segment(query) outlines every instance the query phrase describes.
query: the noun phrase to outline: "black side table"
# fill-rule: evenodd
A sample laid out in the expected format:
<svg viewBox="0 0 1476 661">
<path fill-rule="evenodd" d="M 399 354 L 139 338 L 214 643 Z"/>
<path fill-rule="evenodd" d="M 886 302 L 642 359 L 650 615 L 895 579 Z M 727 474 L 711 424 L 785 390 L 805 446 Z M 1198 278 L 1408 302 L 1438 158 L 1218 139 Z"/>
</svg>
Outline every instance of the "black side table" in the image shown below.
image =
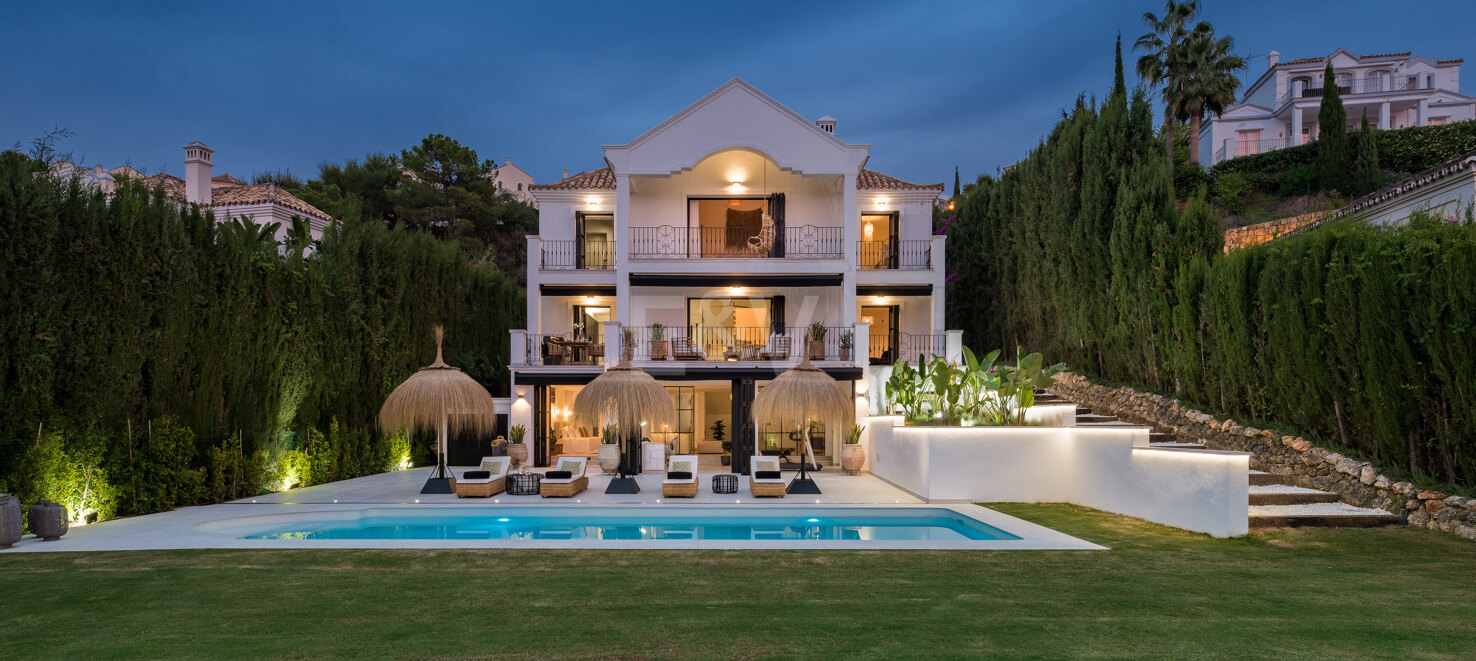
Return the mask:
<svg viewBox="0 0 1476 661">
<path fill-rule="evenodd" d="M 730 473 L 718 474 L 712 477 L 712 491 L 716 494 L 733 494 L 738 492 L 739 484 L 737 475 Z"/>
<path fill-rule="evenodd" d="M 512 473 L 507 476 L 506 494 L 511 495 L 539 495 L 543 474 L 528 472 L 530 473 Z"/>
</svg>

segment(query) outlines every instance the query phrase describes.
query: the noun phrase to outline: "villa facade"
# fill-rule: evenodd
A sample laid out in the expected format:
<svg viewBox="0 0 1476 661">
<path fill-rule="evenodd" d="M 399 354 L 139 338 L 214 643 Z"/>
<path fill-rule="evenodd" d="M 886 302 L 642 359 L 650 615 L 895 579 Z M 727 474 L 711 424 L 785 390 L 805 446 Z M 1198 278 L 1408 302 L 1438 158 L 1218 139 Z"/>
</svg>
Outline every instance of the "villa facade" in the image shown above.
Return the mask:
<svg viewBox="0 0 1476 661">
<path fill-rule="evenodd" d="M 1436 60 L 1409 52 L 1363 56 L 1341 48 L 1326 56 L 1280 62 L 1280 54 L 1274 50 L 1267 56 L 1268 68 L 1246 88 L 1242 101 L 1203 123 L 1200 134 L 1199 159 L 1206 167 L 1228 159 L 1304 144 L 1319 137 L 1318 120 L 1326 65 L 1331 62 L 1350 130 L 1360 127 L 1365 114 L 1371 126 L 1383 130 L 1444 124 L 1476 118 L 1476 98 L 1459 93 L 1461 59 Z"/>
<path fill-rule="evenodd" d="M 867 393 L 881 391 L 879 382 L 897 360 L 958 353 L 962 335 L 944 328 L 944 237 L 932 235 L 931 212 L 944 184 L 914 184 L 866 168 L 871 146 L 839 139 L 833 118 L 810 121 L 736 78 L 629 143 L 603 146 L 605 166 L 531 188 L 539 209 L 539 234 L 528 237 L 527 329 L 512 331 L 510 424 L 526 426 L 531 458 L 541 466 L 556 454 L 595 454 L 597 430 L 572 426 L 568 414 L 578 390 L 623 355 L 667 386 L 678 408 L 678 425 L 642 434 L 683 454 L 719 455 L 725 451 L 712 426 L 722 420 L 726 441 L 756 437 L 767 454 L 799 449 L 790 431 L 757 426 L 748 414 L 755 395 L 765 383 L 806 356 L 857 395 L 858 420 L 871 408 Z M 824 461 L 837 461 L 841 429 L 816 434 L 815 449 Z"/>
<path fill-rule="evenodd" d="M 509 156 L 503 165 L 497 166 L 492 177 L 498 189 L 507 191 L 517 200 L 536 207 L 538 203 L 532 194 L 532 187 L 535 183 L 534 177 L 512 162 Z"/>
</svg>

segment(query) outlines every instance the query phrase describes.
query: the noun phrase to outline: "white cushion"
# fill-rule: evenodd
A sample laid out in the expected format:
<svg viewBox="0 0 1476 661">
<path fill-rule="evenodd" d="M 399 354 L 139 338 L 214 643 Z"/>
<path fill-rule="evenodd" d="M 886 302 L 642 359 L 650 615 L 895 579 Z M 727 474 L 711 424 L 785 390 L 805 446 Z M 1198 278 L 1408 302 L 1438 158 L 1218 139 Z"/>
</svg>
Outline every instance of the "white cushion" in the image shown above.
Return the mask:
<svg viewBox="0 0 1476 661">
<path fill-rule="evenodd" d="M 567 478 L 543 478 L 540 482 L 540 484 L 562 484 L 571 483 L 577 479 L 579 479 L 579 475 L 575 477 Z"/>
<path fill-rule="evenodd" d="M 472 479 L 458 478 L 457 480 L 458 484 L 483 484 L 492 482 L 495 479 L 502 479 L 500 478 L 480 478 Z"/>
<path fill-rule="evenodd" d="M 780 471 L 780 460 L 776 457 L 753 457 L 751 460 L 751 466 L 750 477 L 753 482 L 762 483 L 784 483 L 782 475 L 778 478 L 757 478 L 752 475 L 760 471 Z"/>
</svg>

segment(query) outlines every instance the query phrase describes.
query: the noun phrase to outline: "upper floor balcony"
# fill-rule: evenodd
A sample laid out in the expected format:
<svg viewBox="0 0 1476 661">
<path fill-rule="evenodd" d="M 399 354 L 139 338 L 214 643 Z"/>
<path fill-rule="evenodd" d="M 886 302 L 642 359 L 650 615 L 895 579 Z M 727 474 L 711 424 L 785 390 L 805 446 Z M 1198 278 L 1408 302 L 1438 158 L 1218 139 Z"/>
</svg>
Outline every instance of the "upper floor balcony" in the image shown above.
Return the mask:
<svg viewBox="0 0 1476 661">
<path fill-rule="evenodd" d="M 616 245 L 614 241 L 590 239 L 578 239 L 574 240 L 540 240 L 540 270 L 613 270 L 615 266 Z"/>
<path fill-rule="evenodd" d="M 887 241 L 857 241 L 857 267 L 863 270 L 927 270 L 932 268 L 932 243 L 931 239 L 917 240 L 901 240 L 894 239 Z"/>
<path fill-rule="evenodd" d="M 1406 78 L 1402 80 L 1389 76 L 1368 76 L 1360 78 L 1346 77 L 1336 81 L 1340 96 L 1363 94 L 1404 92 L 1428 89 L 1433 82 L 1423 81 L 1418 77 Z M 1277 107 L 1294 99 L 1313 98 L 1320 98 L 1324 92 L 1324 85 L 1322 81 L 1293 80 L 1291 87 L 1278 98 Z"/>
<path fill-rule="evenodd" d="M 737 258 L 770 259 L 829 260 L 844 259 L 844 228 L 836 226 L 818 226 L 805 224 L 760 228 L 652 226 L 630 228 L 630 259 L 638 260 L 733 259 Z"/>
</svg>

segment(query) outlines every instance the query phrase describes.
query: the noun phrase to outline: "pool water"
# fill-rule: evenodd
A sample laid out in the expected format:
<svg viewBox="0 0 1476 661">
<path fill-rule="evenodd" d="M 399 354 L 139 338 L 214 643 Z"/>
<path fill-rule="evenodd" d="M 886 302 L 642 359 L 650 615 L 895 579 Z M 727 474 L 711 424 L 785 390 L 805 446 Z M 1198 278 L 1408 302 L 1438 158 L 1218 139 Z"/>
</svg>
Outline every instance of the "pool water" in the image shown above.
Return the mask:
<svg viewBox="0 0 1476 661">
<path fill-rule="evenodd" d="M 343 512 L 322 512 L 323 519 L 299 521 L 244 535 L 246 539 L 304 540 L 308 539 L 557 540 L 856 540 L 956 541 L 965 540 L 1017 540 L 1021 537 L 944 508 L 667 508 L 603 510 L 592 508 L 380 508 Z"/>
</svg>

